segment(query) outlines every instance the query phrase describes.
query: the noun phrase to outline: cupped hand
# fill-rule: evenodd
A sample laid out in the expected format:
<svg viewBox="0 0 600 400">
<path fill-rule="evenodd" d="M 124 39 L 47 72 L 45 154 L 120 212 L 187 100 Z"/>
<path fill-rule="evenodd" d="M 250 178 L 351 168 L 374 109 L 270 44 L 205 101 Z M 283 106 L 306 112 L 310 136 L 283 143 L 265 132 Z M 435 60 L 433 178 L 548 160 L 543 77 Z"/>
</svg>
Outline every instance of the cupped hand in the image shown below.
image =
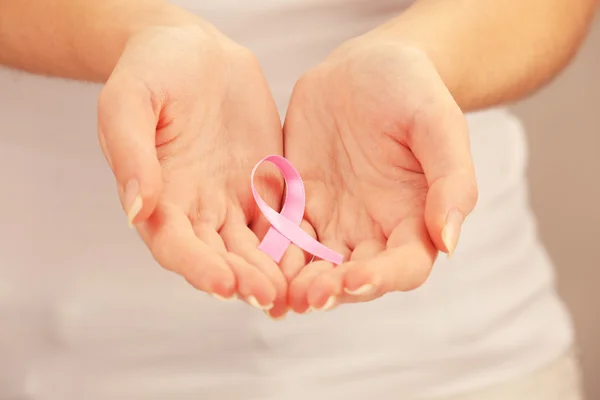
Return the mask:
<svg viewBox="0 0 600 400">
<path fill-rule="evenodd" d="M 452 253 L 458 241 L 462 222 L 476 204 L 477 190 L 470 150 L 467 126 L 462 113 L 427 56 L 415 48 L 377 38 L 361 37 L 344 44 L 323 63 L 303 76 L 294 89 L 284 128 L 284 154 L 299 170 L 305 183 L 307 200 L 304 228 L 328 246 L 342 253 L 347 261 L 336 267 L 322 259 L 310 263 L 310 257 L 295 248 L 282 262 L 282 268 L 290 281 L 289 301 L 293 311 L 300 312 L 315 309 L 329 309 L 340 303 L 372 300 L 388 292 L 410 290 L 421 285 L 428 276 L 439 251 Z"/>
<path fill-rule="evenodd" d="M 180 274 L 196 288 L 221 298 L 239 297 L 258 308 L 285 307 L 287 283 L 278 266 L 257 248 L 259 241 L 255 232 L 265 232 L 269 226 L 260 216 L 250 191 L 249 178 L 253 164 L 267 154 L 282 154 L 281 123 L 273 100 L 258 63 L 249 52 L 222 36 L 194 25 L 146 28 L 129 40 L 115 69 L 100 95 L 98 112 L 100 144 L 116 177 L 122 205 L 156 260 L 165 268 Z M 264 198 L 276 208 L 281 197 L 282 183 L 277 174 L 265 171 L 254 180 Z"/>
</svg>

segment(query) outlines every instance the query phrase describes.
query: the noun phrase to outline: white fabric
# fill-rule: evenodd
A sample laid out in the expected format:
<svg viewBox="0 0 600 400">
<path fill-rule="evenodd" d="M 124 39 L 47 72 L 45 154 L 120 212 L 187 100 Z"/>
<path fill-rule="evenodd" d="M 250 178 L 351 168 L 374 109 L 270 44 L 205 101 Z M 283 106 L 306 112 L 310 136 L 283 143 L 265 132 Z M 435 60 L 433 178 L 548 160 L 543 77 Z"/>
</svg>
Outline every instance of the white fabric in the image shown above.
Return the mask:
<svg viewBox="0 0 600 400">
<path fill-rule="evenodd" d="M 584 396 L 582 388 L 580 365 L 578 358 L 574 352 L 570 351 L 547 365 L 521 377 L 476 391 L 450 397 L 439 398 L 427 400 L 546 400 L 583 400 Z"/>
<path fill-rule="evenodd" d="M 383 399 L 452 395 L 516 377 L 543 366 L 563 353 L 573 342 L 570 321 L 554 290 L 552 266 L 539 242 L 527 197 L 525 139 L 520 123 L 504 109 L 469 115 L 473 150 L 481 192 L 479 206 L 465 225 L 461 243 L 451 263 L 442 256 L 425 286 L 411 293 L 390 295 L 372 303 L 342 307 L 330 313 L 314 313 L 274 323 L 257 310 L 240 303 L 221 303 L 191 289 L 183 280 L 159 268 L 126 222 L 117 200 L 114 181 L 97 145 L 95 119 L 97 86 L 33 76 L 0 69 L 0 168 L 2 175 L 0 242 L 0 399 L 69 400 L 307 399 L 366 399 L 377 389 Z M 178 3 L 205 17 L 258 55 L 283 114 L 293 84 L 303 71 L 319 62 L 338 44 L 396 15 L 409 2 L 384 0 L 191 0 Z"/>
</svg>

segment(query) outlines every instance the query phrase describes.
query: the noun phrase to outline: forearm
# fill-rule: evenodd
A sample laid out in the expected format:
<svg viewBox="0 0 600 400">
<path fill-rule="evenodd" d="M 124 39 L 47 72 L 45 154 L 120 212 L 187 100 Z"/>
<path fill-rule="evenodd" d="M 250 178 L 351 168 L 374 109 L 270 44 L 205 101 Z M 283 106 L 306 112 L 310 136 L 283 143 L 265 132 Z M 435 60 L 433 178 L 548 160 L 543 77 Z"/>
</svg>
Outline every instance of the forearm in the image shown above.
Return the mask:
<svg viewBox="0 0 600 400">
<path fill-rule="evenodd" d="M 158 0 L 23 0 L 0 0 L 0 64 L 6 65 L 35 73 L 93 81 L 102 81 L 106 80 L 116 63 L 129 37 L 148 25 L 167 25 L 203 22 L 182 10 Z"/>
<path fill-rule="evenodd" d="M 525 96 L 545 84 L 563 69 L 571 59 L 584 38 L 594 14 L 596 1 L 591 0 L 420 0 L 399 17 L 373 32 L 415 46 L 425 51 L 432 60 L 455 99 L 465 112 L 515 100 Z"/>
</svg>

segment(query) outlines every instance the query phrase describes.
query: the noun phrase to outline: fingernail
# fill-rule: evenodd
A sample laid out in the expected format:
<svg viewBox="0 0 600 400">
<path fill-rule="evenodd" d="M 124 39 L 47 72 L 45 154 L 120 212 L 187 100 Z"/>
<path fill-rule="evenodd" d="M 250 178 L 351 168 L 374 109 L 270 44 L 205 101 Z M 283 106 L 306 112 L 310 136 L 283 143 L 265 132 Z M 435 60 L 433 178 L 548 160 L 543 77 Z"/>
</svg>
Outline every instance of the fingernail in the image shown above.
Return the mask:
<svg viewBox="0 0 600 400">
<path fill-rule="evenodd" d="M 315 308 L 315 311 L 325 311 L 329 310 L 335 306 L 336 302 L 336 297 L 334 296 L 330 296 L 327 300 L 325 304 L 320 308 Z"/>
<path fill-rule="evenodd" d="M 139 192 L 139 184 L 136 179 L 131 179 L 127 184 L 125 188 L 124 195 L 124 205 L 126 210 L 129 226 L 133 228 L 133 221 L 138 214 L 141 210 L 143 206 L 143 201 L 141 196 Z"/>
<path fill-rule="evenodd" d="M 229 302 L 237 299 L 237 294 L 235 293 L 231 296 L 229 297 L 225 297 L 215 293 L 211 293 L 211 295 L 217 299 L 222 301 Z"/>
<path fill-rule="evenodd" d="M 255 296 L 250 296 L 246 299 L 249 304 L 254 307 L 263 310 L 270 310 L 274 305 L 275 304 L 271 303 L 268 305 L 264 306 L 259 303 Z"/>
<path fill-rule="evenodd" d="M 450 210 L 447 216 L 445 225 L 442 231 L 442 239 L 448 251 L 448 255 L 450 258 L 453 254 L 457 246 L 461 230 L 461 227 L 464 220 L 464 216 L 458 209 L 454 208 L 455 209 Z"/>
<path fill-rule="evenodd" d="M 372 284 L 365 284 L 354 290 L 349 290 L 351 289 L 345 288 L 344 290 L 347 294 L 356 296 L 371 293 L 375 288 L 376 287 Z"/>
<path fill-rule="evenodd" d="M 262 311 L 270 318 L 274 320 L 281 320 L 285 319 L 287 315 L 287 311 L 283 314 L 277 317 L 272 316 L 267 309 Z"/>
</svg>

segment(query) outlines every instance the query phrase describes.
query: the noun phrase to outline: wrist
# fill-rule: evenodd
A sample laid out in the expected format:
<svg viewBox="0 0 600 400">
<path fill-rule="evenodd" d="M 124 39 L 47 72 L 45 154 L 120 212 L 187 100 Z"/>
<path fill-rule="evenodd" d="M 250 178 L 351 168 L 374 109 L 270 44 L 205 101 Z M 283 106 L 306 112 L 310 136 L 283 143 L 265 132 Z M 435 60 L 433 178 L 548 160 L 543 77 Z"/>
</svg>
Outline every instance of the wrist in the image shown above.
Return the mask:
<svg viewBox="0 0 600 400">
<path fill-rule="evenodd" d="M 465 76 L 464 63 L 459 53 L 460 47 L 448 42 L 445 38 L 437 36 L 435 32 L 425 30 L 424 27 L 415 27 L 411 22 L 398 20 L 380 27 L 364 36 L 370 41 L 384 43 L 394 42 L 399 50 L 402 51 L 420 55 L 429 60 L 448 89 L 458 102 L 461 95 L 462 87 L 465 82 Z"/>
<path fill-rule="evenodd" d="M 90 16 L 91 20 L 80 22 L 87 23 L 90 31 L 88 35 L 78 35 L 73 46 L 76 50 L 88 78 L 94 81 L 104 82 L 110 76 L 124 49 L 131 40 L 147 31 L 152 29 L 172 27 L 188 27 L 199 30 L 197 32 L 220 41 L 222 36 L 217 29 L 197 16 L 178 7 L 162 1 L 149 0 L 126 3 L 109 11 L 106 15 L 96 16 Z"/>
<path fill-rule="evenodd" d="M 424 57 L 432 64 L 440 77 L 459 105 L 464 102 L 469 103 L 463 98 L 466 86 L 472 78 L 467 70 L 468 62 L 473 62 L 472 58 L 467 60 L 464 53 L 464 44 L 462 40 L 461 27 L 452 24 L 444 23 L 443 15 L 450 12 L 446 9 L 449 5 L 443 5 L 444 9 L 437 9 L 443 7 L 435 1 L 418 1 L 398 17 L 348 42 L 366 43 L 367 46 L 387 46 L 392 51 Z"/>
<path fill-rule="evenodd" d="M 373 31 L 366 34 L 351 39 L 344 43 L 331 53 L 322 65 L 329 69 L 336 68 L 340 68 L 346 71 L 353 71 L 352 64 L 369 65 L 378 68 L 409 68 L 413 65 L 424 65 L 424 63 L 431 65 L 437 72 L 437 68 L 427 48 L 421 45 L 417 42 L 386 34 L 382 32 Z M 365 63 L 365 59 L 371 59 L 371 62 Z M 366 71 L 355 71 L 361 74 Z M 396 71 L 396 73 L 401 73 L 405 71 Z"/>
</svg>

